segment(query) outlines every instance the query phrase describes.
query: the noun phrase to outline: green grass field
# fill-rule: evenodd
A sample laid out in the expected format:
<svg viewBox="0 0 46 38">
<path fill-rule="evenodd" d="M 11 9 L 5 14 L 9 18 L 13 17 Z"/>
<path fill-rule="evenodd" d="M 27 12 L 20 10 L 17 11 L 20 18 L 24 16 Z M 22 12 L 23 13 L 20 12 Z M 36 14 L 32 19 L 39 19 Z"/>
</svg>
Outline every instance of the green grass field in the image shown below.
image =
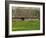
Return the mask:
<svg viewBox="0 0 46 38">
<path fill-rule="evenodd" d="M 40 22 L 41 21 L 37 20 L 32 21 L 34 20 L 30 21 L 13 21 L 12 24 L 12 31 L 19 31 L 30 30 L 40 30 Z"/>
</svg>

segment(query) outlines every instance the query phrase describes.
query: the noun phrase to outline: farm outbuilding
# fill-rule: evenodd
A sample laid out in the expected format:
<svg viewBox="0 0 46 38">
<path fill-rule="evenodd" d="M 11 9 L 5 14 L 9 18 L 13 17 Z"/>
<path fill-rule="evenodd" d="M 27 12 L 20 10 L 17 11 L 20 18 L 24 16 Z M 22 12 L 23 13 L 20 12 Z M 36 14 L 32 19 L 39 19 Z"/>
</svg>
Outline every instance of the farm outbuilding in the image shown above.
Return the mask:
<svg viewBox="0 0 46 38">
<path fill-rule="evenodd" d="M 14 7 L 14 9 L 12 9 L 12 18 L 16 20 L 28 20 L 35 19 L 39 19 L 40 17 L 40 8 L 30 7 Z M 12 6 L 12 8 L 13 8 L 13 7 Z"/>
</svg>

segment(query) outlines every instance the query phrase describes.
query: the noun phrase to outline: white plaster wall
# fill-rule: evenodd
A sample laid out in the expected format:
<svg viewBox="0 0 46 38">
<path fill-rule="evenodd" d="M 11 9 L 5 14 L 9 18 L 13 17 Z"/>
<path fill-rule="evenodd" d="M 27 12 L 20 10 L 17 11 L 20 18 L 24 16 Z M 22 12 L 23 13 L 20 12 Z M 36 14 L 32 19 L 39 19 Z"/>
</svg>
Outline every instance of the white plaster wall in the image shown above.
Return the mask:
<svg viewBox="0 0 46 38">
<path fill-rule="evenodd" d="M 24 21 L 31 21 L 31 18 L 27 18 L 29 19 L 24 19 Z"/>
</svg>

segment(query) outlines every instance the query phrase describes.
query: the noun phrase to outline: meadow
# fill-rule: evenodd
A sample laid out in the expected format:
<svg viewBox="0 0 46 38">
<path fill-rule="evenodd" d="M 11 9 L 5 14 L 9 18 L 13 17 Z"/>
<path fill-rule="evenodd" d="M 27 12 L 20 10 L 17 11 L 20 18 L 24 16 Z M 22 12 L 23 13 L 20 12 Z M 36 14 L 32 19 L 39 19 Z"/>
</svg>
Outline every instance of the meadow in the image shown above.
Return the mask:
<svg viewBox="0 0 46 38">
<path fill-rule="evenodd" d="M 35 20 L 27 21 L 12 21 L 12 31 L 20 31 L 31 30 L 40 30 L 40 20 L 38 19 L 39 20 Z"/>
</svg>

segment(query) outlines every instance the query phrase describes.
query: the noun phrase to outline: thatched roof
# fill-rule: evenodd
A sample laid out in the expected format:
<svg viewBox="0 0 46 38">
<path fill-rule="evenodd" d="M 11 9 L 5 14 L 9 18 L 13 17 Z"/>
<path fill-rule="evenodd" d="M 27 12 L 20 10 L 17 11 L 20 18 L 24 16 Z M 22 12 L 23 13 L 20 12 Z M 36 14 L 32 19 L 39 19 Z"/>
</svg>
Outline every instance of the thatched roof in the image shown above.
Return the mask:
<svg viewBox="0 0 46 38">
<path fill-rule="evenodd" d="M 17 18 L 25 17 L 23 18 L 27 17 L 29 18 L 32 17 L 37 17 L 37 13 L 35 12 L 37 12 L 35 7 L 34 9 L 30 7 L 16 7 L 13 11 L 13 17 L 19 17 Z M 38 9 L 38 11 L 39 11 L 39 10 Z"/>
</svg>

